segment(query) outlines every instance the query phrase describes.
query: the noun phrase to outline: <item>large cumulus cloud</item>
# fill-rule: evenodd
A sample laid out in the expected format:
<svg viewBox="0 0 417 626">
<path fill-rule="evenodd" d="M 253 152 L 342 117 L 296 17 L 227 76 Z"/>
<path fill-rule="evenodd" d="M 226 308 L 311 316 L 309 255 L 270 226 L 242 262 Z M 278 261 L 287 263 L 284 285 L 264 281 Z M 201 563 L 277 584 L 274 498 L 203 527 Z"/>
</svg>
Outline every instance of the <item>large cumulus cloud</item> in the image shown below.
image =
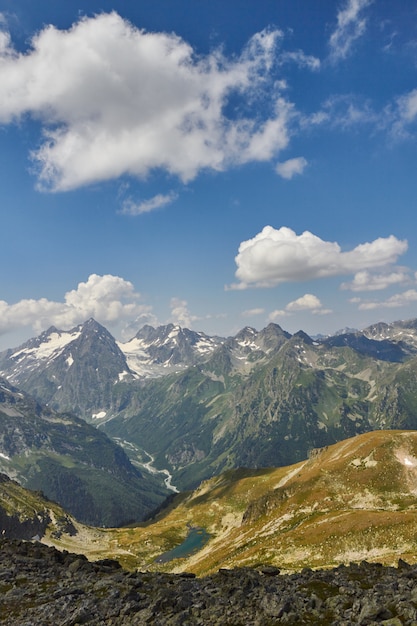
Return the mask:
<svg viewBox="0 0 417 626">
<path fill-rule="evenodd" d="M 45 298 L 37 299 L 24 299 L 14 304 L 9 304 L 5 301 L 0 301 L 0 335 L 22 327 L 30 326 L 38 332 L 52 325 L 66 329 L 83 322 L 91 317 L 104 324 L 120 323 L 143 318 L 151 314 L 151 307 L 140 303 L 140 294 L 136 292 L 132 283 L 118 276 L 91 274 L 86 282 L 80 282 L 77 288 L 66 293 L 63 302 L 51 301 Z"/>
<path fill-rule="evenodd" d="M 232 289 L 245 289 L 249 287 L 272 287 L 285 282 L 302 281 L 333 276 L 355 274 L 360 271 L 384 267 L 396 262 L 399 256 L 407 250 L 407 242 L 392 235 L 359 245 L 349 251 L 343 252 L 338 243 L 325 241 L 307 230 L 298 236 L 292 229 L 285 227 L 277 229 L 266 225 L 255 237 L 241 243 L 235 260 L 237 265 L 236 276 L 239 282 L 231 286 Z"/>
<path fill-rule="evenodd" d="M 7 124 L 29 115 L 40 120 L 43 130 L 43 142 L 31 155 L 36 163 L 41 187 L 53 190 L 65 190 L 126 174 L 143 177 L 152 169 L 161 168 L 185 181 L 192 180 L 202 168 L 221 170 L 231 164 L 269 160 L 288 144 L 292 106 L 282 95 L 284 85 L 273 73 L 281 31 L 266 30 L 253 36 L 239 57 L 228 59 L 218 50 L 204 57 L 196 55 L 190 45 L 173 33 L 150 33 L 137 28 L 114 12 L 82 19 L 65 32 L 48 25 L 33 38 L 27 51 L 16 52 L 7 32 L 0 32 L 0 123 Z M 241 97 L 244 112 L 238 117 L 229 118 L 225 111 L 231 95 Z M 267 108 L 258 106 L 263 96 Z"/>
</svg>

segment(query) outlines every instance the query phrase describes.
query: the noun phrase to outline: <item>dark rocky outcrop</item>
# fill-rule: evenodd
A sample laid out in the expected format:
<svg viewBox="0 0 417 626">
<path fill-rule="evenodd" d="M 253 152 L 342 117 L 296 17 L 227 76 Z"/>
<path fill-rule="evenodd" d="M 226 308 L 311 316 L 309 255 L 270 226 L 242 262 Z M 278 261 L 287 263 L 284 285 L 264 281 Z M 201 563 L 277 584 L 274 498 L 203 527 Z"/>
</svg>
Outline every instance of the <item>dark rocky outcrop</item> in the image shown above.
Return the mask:
<svg viewBox="0 0 417 626">
<path fill-rule="evenodd" d="M 0 544 L 0 623 L 22 626 L 32 624 L 71 626 L 77 624 L 139 625 L 150 624 L 157 626 L 183 625 L 262 626 L 275 624 L 358 625 L 412 626 L 417 621 L 417 567 L 400 560 L 397 568 L 364 562 L 327 570 L 314 571 L 307 569 L 295 574 L 280 574 L 278 569 L 270 566 L 229 570 L 222 569 L 218 573 L 199 579 L 192 574 L 168 574 L 124 571 L 112 558 L 91 563 L 83 556 L 58 551 L 40 544 L 16 540 L 2 540 Z"/>
</svg>

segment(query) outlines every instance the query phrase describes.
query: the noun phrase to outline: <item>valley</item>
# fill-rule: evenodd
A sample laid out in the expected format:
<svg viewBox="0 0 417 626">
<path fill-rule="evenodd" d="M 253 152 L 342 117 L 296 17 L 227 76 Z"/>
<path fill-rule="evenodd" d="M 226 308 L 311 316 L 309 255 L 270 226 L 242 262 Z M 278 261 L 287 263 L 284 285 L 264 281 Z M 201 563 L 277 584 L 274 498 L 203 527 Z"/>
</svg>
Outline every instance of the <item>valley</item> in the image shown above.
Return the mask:
<svg viewBox="0 0 417 626">
<path fill-rule="evenodd" d="M 126 450 L 133 464 L 140 468 L 142 468 L 151 474 L 156 475 L 162 474 L 165 478 L 163 480 L 166 488 L 175 493 L 179 492 L 177 488 L 172 483 L 172 475 L 168 470 L 164 469 L 159 470 L 153 466 L 155 460 L 153 456 L 145 450 L 141 450 L 136 446 L 130 442 L 125 441 L 115 437 L 113 441 Z M 149 458 L 145 463 L 144 459 Z"/>
</svg>

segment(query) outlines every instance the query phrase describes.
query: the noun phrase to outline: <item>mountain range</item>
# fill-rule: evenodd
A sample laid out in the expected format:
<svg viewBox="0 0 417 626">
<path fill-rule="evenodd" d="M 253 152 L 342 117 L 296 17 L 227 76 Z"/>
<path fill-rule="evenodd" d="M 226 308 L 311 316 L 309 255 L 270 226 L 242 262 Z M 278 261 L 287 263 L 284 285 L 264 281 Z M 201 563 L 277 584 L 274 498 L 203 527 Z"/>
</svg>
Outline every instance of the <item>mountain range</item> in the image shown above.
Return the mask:
<svg viewBox="0 0 417 626">
<path fill-rule="evenodd" d="M 74 413 L 119 443 L 135 465 L 165 472 L 159 476 L 181 490 L 194 488 L 203 480 L 232 468 L 282 466 L 304 460 L 312 450 L 367 431 L 391 428 L 413 429 L 417 427 L 417 320 L 375 324 L 362 331 L 343 332 L 331 337 L 312 338 L 302 331 L 292 335 L 273 323 L 260 331 L 247 327 L 231 338 L 212 337 L 170 324 L 156 329 L 146 325 L 127 343 L 118 343 L 103 326 L 91 319 L 69 331 L 51 329 L 17 348 L 0 352 L 0 375 L 53 410 Z"/>
</svg>

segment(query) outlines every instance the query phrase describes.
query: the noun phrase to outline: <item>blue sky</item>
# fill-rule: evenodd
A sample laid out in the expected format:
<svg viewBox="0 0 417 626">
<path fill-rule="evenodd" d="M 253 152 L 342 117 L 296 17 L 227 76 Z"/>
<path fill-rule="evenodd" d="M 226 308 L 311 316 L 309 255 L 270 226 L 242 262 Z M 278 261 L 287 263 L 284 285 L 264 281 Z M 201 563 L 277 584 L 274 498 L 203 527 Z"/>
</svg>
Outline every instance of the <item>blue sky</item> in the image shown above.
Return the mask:
<svg viewBox="0 0 417 626">
<path fill-rule="evenodd" d="M 231 335 L 247 324 L 260 329 L 272 320 L 291 332 L 331 333 L 346 326 L 361 328 L 373 322 L 417 317 L 417 147 L 417 4 L 411 0 L 241 0 L 234 2 L 198 0 L 79 1 L 0 0 L 0 179 L 1 201 L 0 291 L 0 349 L 12 347 L 52 325 L 65 330 L 93 316 L 119 338 L 127 340 L 146 322 L 155 325 L 173 322 L 212 334 Z"/>
</svg>

